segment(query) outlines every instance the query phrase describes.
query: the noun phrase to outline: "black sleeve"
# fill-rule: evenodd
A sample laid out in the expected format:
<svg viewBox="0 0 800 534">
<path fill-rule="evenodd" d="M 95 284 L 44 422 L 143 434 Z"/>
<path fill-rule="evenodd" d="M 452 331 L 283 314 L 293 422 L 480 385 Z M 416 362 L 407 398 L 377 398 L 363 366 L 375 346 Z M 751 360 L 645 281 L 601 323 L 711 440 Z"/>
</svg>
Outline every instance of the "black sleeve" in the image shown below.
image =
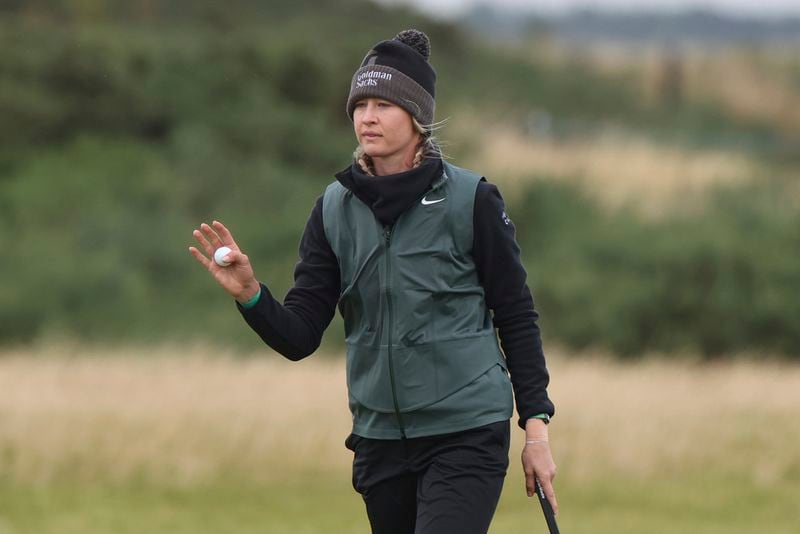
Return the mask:
<svg viewBox="0 0 800 534">
<path fill-rule="evenodd" d="M 317 201 L 307 222 L 299 247 L 299 260 L 294 271 L 294 285 L 287 294 L 282 305 L 275 299 L 265 284 L 261 284 L 262 294 L 256 305 L 246 310 L 237 302 L 237 307 L 247 323 L 262 339 L 265 343 L 290 360 L 297 361 L 313 353 L 319 346 L 324 332 L 334 315 L 340 292 L 340 277 L 338 261 L 325 236 L 322 215 L 322 196 Z"/>
<path fill-rule="evenodd" d="M 533 299 L 526 282 L 527 274 L 522 264 L 513 224 L 506 214 L 503 200 L 496 186 L 481 180 L 476 193 L 473 220 L 474 228 L 473 255 L 489 308 L 493 310 L 494 325 L 498 329 L 501 346 L 505 355 L 514 391 L 517 409 L 520 416 L 519 426 L 523 428 L 530 417 L 541 413 L 554 414 L 554 406 L 548 396 L 549 373 L 546 364 Z"/>
</svg>

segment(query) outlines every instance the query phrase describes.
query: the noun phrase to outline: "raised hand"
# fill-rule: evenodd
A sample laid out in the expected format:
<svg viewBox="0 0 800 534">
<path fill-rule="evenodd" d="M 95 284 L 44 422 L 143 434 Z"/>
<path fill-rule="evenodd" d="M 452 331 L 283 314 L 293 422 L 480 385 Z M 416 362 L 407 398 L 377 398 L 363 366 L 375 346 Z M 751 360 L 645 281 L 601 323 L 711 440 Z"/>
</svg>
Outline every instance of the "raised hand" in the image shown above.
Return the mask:
<svg viewBox="0 0 800 534">
<path fill-rule="evenodd" d="M 257 294 L 259 290 L 259 284 L 254 275 L 248 256 L 242 253 L 229 231 L 221 222 L 213 221 L 211 226 L 205 223 L 193 231 L 193 235 L 206 255 L 195 247 L 190 246 L 189 251 L 201 265 L 208 270 L 223 289 L 240 302 L 245 302 Z M 231 265 L 223 267 L 217 264 L 213 259 L 215 250 L 222 246 L 228 246 L 232 251 L 226 256 Z"/>
</svg>

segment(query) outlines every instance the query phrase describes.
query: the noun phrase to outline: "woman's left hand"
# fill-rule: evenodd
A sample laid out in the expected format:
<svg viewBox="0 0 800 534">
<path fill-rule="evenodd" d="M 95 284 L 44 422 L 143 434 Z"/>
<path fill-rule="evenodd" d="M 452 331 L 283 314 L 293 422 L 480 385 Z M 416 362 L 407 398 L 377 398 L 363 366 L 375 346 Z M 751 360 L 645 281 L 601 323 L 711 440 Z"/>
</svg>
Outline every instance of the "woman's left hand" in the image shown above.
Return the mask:
<svg viewBox="0 0 800 534">
<path fill-rule="evenodd" d="M 556 473 L 556 467 L 550 450 L 547 426 L 544 422 L 538 419 L 530 419 L 526 425 L 526 442 L 532 443 L 526 443 L 522 451 L 522 459 L 527 495 L 531 498 L 535 493 L 535 481 L 537 478 L 556 515 L 558 508 L 553 483 Z"/>
</svg>

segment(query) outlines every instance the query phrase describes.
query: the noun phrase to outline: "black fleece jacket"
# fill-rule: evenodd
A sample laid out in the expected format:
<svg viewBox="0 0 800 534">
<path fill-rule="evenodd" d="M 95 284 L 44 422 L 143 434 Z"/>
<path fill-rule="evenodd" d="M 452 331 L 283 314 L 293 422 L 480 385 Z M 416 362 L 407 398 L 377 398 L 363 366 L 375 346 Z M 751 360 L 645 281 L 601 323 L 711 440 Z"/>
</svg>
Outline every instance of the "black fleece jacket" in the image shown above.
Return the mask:
<svg viewBox="0 0 800 534">
<path fill-rule="evenodd" d="M 475 199 L 473 222 L 474 230 L 473 257 L 488 306 L 493 311 L 493 319 L 507 363 L 514 391 L 520 426 L 524 428 L 526 419 L 543 412 L 553 416 L 554 407 L 546 392 L 549 381 L 533 299 L 526 282 L 526 273 L 521 261 L 513 224 L 506 214 L 503 200 L 496 186 L 482 180 L 478 186 Z M 306 225 L 299 247 L 299 261 L 294 270 L 294 285 L 287 294 L 282 304 L 275 299 L 265 285 L 261 284 L 262 294 L 255 306 L 248 309 L 236 304 L 245 320 L 264 342 L 290 360 L 299 360 L 311 354 L 319 347 L 323 333 L 333 318 L 340 293 L 340 276 L 338 262 L 324 234 L 321 196 L 317 200 Z M 441 159 L 431 159 L 411 171 L 389 176 L 372 177 L 364 175 L 356 164 L 335 175 L 338 180 L 371 208 L 377 219 L 384 225 L 392 224 L 401 213 L 425 194 L 434 179 L 441 175 L 442 165 Z"/>
</svg>

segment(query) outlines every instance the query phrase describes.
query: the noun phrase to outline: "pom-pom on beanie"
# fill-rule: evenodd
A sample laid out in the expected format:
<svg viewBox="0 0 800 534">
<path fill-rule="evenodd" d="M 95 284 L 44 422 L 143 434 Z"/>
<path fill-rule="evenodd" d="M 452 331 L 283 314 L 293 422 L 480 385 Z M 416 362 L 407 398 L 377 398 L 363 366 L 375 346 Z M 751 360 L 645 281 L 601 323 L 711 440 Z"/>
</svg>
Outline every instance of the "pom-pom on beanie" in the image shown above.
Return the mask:
<svg viewBox="0 0 800 534">
<path fill-rule="evenodd" d="M 423 125 L 433 124 L 435 105 L 435 90 L 436 72 L 429 63 L 430 45 L 428 37 L 421 31 L 410 29 L 401 32 L 392 39 L 379 42 L 368 52 L 353 77 L 346 109 L 352 121 L 355 105 L 359 100 L 371 97 L 385 99 L 398 105 L 407 111 Z"/>
</svg>

